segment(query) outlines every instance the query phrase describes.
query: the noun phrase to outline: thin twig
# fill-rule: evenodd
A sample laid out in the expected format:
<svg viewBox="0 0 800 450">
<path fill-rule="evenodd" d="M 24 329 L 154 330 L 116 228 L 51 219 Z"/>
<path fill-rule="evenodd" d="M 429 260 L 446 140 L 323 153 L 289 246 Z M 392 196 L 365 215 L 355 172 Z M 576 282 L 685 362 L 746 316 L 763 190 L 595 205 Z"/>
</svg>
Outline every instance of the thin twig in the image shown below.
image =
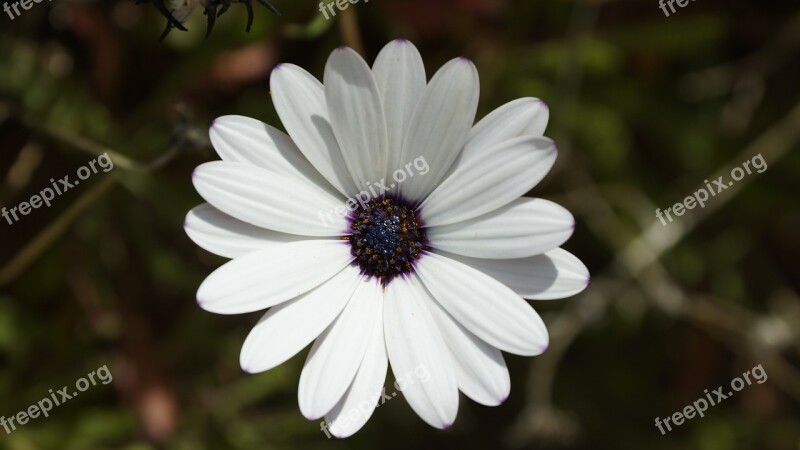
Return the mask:
<svg viewBox="0 0 800 450">
<path fill-rule="evenodd" d="M 165 165 L 179 154 L 182 149 L 182 145 L 176 145 L 167 152 L 148 162 L 142 163 L 132 159 L 105 146 L 80 136 L 61 130 L 38 124 L 32 121 L 23 120 L 24 124 L 42 137 L 60 145 L 63 145 L 96 156 L 107 154 L 114 164 L 115 168 L 121 168 L 125 170 L 137 172 L 151 172 L 159 169 Z"/>
<path fill-rule="evenodd" d="M 693 211 L 691 216 L 687 214 L 681 222 L 676 222 L 665 226 L 656 218 L 639 237 L 630 242 L 619 255 L 618 259 L 625 262 L 635 276 L 658 259 L 666 251 L 674 246 L 702 222 L 733 199 L 745 187 L 757 178 L 750 176 L 742 179 L 728 188 L 723 195 L 715 197 L 713 201 L 709 201 L 705 208 Z M 717 175 L 728 175 L 731 167 L 739 166 L 743 162 L 758 154 L 762 155 L 767 163 L 771 165 L 779 160 L 800 141 L 800 102 L 783 119 L 774 125 L 717 171 Z"/>
<path fill-rule="evenodd" d="M 0 271 L 0 286 L 6 285 L 16 278 L 64 233 L 73 222 L 87 209 L 98 200 L 112 187 L 117 183 L 118 179 L 112 176 L 105 179 L 89 191 L 85 193 L 73 204 L 22 248 Z M 162 168 L 180 154 L 188 137 L 187 135 L 181 135 L 176 144 L 166 152 L 149 162 L 145 163 L 138 162 L 102 145 L 85 138 L 60 130 L 39 125 L 34 122 L 22 119 L 24 123 L 41 136 L 58 144 L 97 156 L 107 153 L 116 167 L 135 172 L 151 172 Z"/>
<path fill-rule="evenodd" d="M 0 271 L 0 287 L 8 284 L 18 276 L 63 234 L 74 221 L 87 209 L 106 194 L 118 181 L 115 177 L 107 177 L 94 186 L 84 194 L 55 220 L 51 223 L 32 240 L 25 245 Z"/>
<path fill-rule="evenodd" d="M 361 55 L 365 57 L 365 53 L 362 39 L 359 31 L 357 15 L 353 6 L 341 11 L 338 23 L 340 31 L 344 44 L 352 48 Z"/>
</svg>

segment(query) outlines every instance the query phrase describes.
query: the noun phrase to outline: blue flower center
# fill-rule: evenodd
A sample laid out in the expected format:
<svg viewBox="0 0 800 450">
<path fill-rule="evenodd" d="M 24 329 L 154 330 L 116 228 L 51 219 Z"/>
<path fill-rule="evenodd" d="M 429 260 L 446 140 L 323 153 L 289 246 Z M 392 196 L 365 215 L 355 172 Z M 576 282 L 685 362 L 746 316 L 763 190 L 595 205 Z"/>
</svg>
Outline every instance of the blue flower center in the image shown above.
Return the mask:
<svg viewBox="0 0 800 450">
<path fill-rule="evenodd" d="M 354 263 L 359 266 L 363 274 L 379 279 L 383 285 L 387 285 L 396 276 L 411 273 L 414 263 L 428 247 L 425 230 L 422 226 L 415 209 L 402 199 L 391 197 L 383 197 L 372 200 L 364 206 L 359 206 L 350 216 L 351 235 L 343 237 L 351 243 L 351 253 L 355 258 Z"/>
</svg>

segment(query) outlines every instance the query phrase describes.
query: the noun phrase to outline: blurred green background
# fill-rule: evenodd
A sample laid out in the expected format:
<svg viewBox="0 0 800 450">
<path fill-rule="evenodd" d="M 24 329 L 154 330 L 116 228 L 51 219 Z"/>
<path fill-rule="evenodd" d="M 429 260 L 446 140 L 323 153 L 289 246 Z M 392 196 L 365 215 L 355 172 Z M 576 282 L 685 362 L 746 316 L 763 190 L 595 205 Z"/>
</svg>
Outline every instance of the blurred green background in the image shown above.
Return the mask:
<svg viewBox="0 0 800 450">
<path fill-rule="evenodd" d="M 800 448 L 800 200 L 800 57 L 800 8 L 795 0 L 695 1 L 666 18 L 655 0 L 560 1 L 500 0 L 375 0 L 357 3 L 327 22 L 315 2 L 274 0 L 282 18 L 257 5 L 254 29 L 246 34 L 244 5 L 234 5 L 205 40 L 205 18 L 197 11 L 187 24 L 189 32 L 175 31 L 159 45 L 164 20 L 151 5 L 136 6 L 132 0 L 94 1 L 53 0 L 36 4 L 15 21 L 0 13 L 0 202 L 11 208 L 106 151 L 113 151 L 115 170 L 97 175 L 13 224 L 0 223 L 0 414 L 8 417 L 106 364 L 115 377 L 8 435 L 0 428 L 1 449 L 236 449 L 499 448 L 771 450 Z M 251 377 L 239 370 L 239 347 L 260 315 L 216 316 L 199 309 L 193 297 L 202 279 L 224 261 L 197 248 L 182 232 L 183 215 L 201 201 L 189 181 L 194 166 L 217 157 L 208 144 L 207 127 L 216 116 L 241 113 L 281 127 L 268 93 L 269 71 L 281 61 L 301 65 L 320 78 L 329 52 L 343 43 L 359 48 L 371 62 L 385 42 L 398 37 L 410 38 L 421 50 L 429 76 L 445 61 L 462 54 L 476 62 L 481 78 L 480 117 L 511 99 L 530 95 L 546 100 L 552 114 L 547 134 L 560 144 L 556 169 L 530 195 L 556 200 L 575 214 L 579 226 L 565 248 L 582 259 L 593 273 L 592 285 L 581 295 L 558 302 L 533 302 L 551 329 L 551 350 L 538 358 L 507 357 L 512 376 L 512 396 L 499 408 L 484 408 L 462 397 L 458 421 L 446 432 L 427 427 L 400 398 L 380 407 L 365 428 L 347 441 L 330 440 L 298 412 L 296 390 L 305 352 L 270 372 Z M 665 209 L 760 152 L 770 169 L 752 175 L 665 227 L 656 221 L 655 208 Z M 760 363 L 769 376 L 662 437 L 654 424 Z"/>
</svg>

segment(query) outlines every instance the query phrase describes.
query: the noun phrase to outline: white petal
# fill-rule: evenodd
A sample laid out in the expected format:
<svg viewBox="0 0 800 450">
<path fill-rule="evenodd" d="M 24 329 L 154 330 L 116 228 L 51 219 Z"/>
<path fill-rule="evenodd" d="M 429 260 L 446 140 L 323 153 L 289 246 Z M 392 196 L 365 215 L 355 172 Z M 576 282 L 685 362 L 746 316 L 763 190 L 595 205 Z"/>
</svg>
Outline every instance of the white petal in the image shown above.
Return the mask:
<svg viewBox="0 0 800 450">
<path fill-rule="evenodd" d="M 396 278 L 389 283 L 385 300 L 384 315 L 387 350 L 391 367 L 396 379 L 404 381 L 402 391 L 410 406 L 426 423 L 437 428 L 448 428 L 455 420 L 458 408 L 458 388 L 448 350 L 439 330 L 429 310 L 430 296 L 413 274 L 408 278 Z M 414 374 L 427 373 L 427 379 L 422 379 Z"/>
<path fill-rule="evenodd" d="M 540 101 L 536 106 L 536 111 L 528 126 L 524 129 L 520 135 L 537 136 L 544 136 L 549 120 L 549 107 L 545 102 L 539 99 L 535 99 Z"/>
<path fill-rule="evenodd" d="M 346 164 L 359 191 L 367 189 L 369 184 L 383 180 L 386 173 L 388 154 L 387 129 L 382 101 L 376 82 L 368 65 L 353 49 L 341 47 L 331 54 L 325 67 L 324 86 L 331 126 L 339 143 Z"/>
<path fill-rule="evenodd" d="M 287 177 L 314 184 L 334 196 L 343 199 L 342 194 L 334 189 L 308 161 L 303 155 L 288 135 L 265 123 L 248 117 L 231 115 L 219 117 L 215 120 L 209 132 L 211 141 L 215 149 L 224 161 L 248 163 Z"/>
<path fill-rule="evenodd" d="M 428 196 L 420 206 L 422 219 L 427 226 L 445 225 L 470 219 L 502 207 L 532 189 L 550 170 L 556 159 L 557 151 L 553 141 L 546 138 L 525 136 L 506 141 L 464 162 Z"/>
<path fill-rule="evenodd" d="M 459 389 L 476 402 L 489 406 L 496 406 L 502 403 L 508 398 L 510 391 L 510 375 L 501 352 L 478 338 L 453 319 L 435 300 L 431 310 L 453 357 Z"/>
<path fill-rule="evenodd" d="M 546 300 L 559 299 L 575 295 L 583 291 L 588 285 L 590 281 L 590 274 L 585 265 L 575 256 L 560 248 L 556 248 L 543 254 L 527 258 L 504 260 L 471 258 L 448 253 L 444 255 L 481 271 L 507 286 L 524 298 L 535 300 Z"/>
<path fill-rule="evenodd" d="M 381 311 L 380 304 L 384 301 L 379 282 L 362 277 L 357 287 L 346 307 L 335 321 L 314 343 L 306 361 L 299 382 L 298 397 L 301 413 L 310 420 L 315 420 L 330 412 L 339 401 L 352 383 L 356 373 L 364 358 L 376 321 L 381 319 Z"/>
<path fill-rule="evenodd" d="M 185 231 L 192 241 L 205 250 L 220 256 L 231 258 L 235 258 L 257 250 L 285 243 L 308 239 L 301 236 L 282 233 L 254 226 L 234 218 L 218 210 L 206 202 L 194 208 L 187 214 L 184 224 Z"/>
<path fill-rule="evenodd" d="M 302 350 L 323 332 L 341 312 L 351 297 L 361 277 L 358 268 L 354 266 L 347 266 L 332 278 L 301 296 L 270 308 L 250 333 L 245 341 L 240 354 L 240 362 L 242 369 L 249 373 L 255 373 L 267 371 L 281 364 Z"/>
<path fill-rule="evenodd" d="M 549 110 L 544 102 L 536 98 L 521 98 L 510 102 L 492 111 L 472 128 L 469 137 L 460 158 L 469 158 L 507 140 L 525 135 L 542 136 L 549 118 Z"/>
<path fill-rule="evenodd" d="M 401 161 L 402 141 L 409 126 L 411 119 L 422 96 L 426 85 L 426 75 L 424 65 L 421 57 L 415 46 L 407 40 L 398 39 L 387 44 L 378 55 L 373 66 L 373 73 L 380 92 L 382 96 L 388 136 L 389 161 L 387 174 L 391 174 L 409 161 Z"/>
<path fill-rule="evenodd" d="M 388 368 L 388 357 L 386 351 L 382 314 L 384 302 L 382 298 L 378 301 L 381 315 L 375 322 L 374 327 L 365 356 L 351 385 L 343 397 L 325 419 L 328 423 L 330 433 L 339 438 L 349 437 L 361 429 L 367 422 L 373 413 L 377 405 L 383 391 Z"/>
<path fill-rule="evenodd" d="M 522 136 L 542 136 L 549 117 L 549 110 L 543 101 L 535 98 L 521 98 L 508 103 L 494 110 L 472 128 L 471 132 L 462 152 L 451 167 L 444 179 L 448 179 L 463 166 L 479 158 L 485 159 L 492 156 L 485 153 L 500 149 L 497 145 L 514 138 Z"/>
<path fill-rule="evenodd" d="M 528 198 L 520 198 L 505 206 L 476 218 L 453 224 L 428 228 L 427 235 L 432 247 L 461 255 L 479 258 L 506 259 L 522 258 L 536 255 L 557 247 L 567 241 L 572 234 L 575 224 L 573 216 L 564 208 L 548 200 Z"/>
<path fill-rule="evenodd" d="M 543 353 L 548 345 L 547 329 L 539 316 L 528 303 L 506 286 L 485 274 L 464 264 L 434 253 L 427 253 L 418 260 L 416 272 L 432 295 L 444 308 L 450 314 L 472 333 L 489 344 L 503 351 L 525 356 L 531 356 Z"/>
<path fill-rule="evenodd" d="M 281 64 L 273 70 L 270 81 L 271 92 L 274 105 L 279 116 L 288 133 L 308 160 L 335 188 L 349 198 L 358 192 L 346 165 L 330 124 L 323 86 L 317 79 L 300 67 L 290 64 Z"/>
<path fill-rule="evenodd" d="M 411 202 L 419 203 L 428 195 L 447 172 L 462 149 L 474 120 L 479 96 L 479 80 L 477 70 L 472 62 L 463 58 L 458 58 L 447 63 L 435 74 L 426 88 L 414 114 L 403 141 L 400 163 L 404 165 L 421 158 L 428 164 L 429 170 L 425 175 L 420 174 L 400 185 L 399 189 L 402 195 Z"/>
<path fill-rule="evenodd" d="M 347 227 L 345 215 L 336 214 L 337 208 L 345 211 L 344 204 L 341 200 L 311 185 L 278 175 L 260 168 L 241 163 L 217 161 L 199 165 L 193 174 L 193 182 L 196 189 L 201 196 L 219 210 L 238 219 L 257 226 L 286 233 L 310 236 L 340 236 Z"/>
<path fill-rule="evenodd" d="M 353 260 L 349 246 L 338 240 L 310 240 L 284 244 L 253 252 L 224 264 L 207 277 L 198 289 L 197 298 L 201 307 L 208 311 L 221 314 L 237 314 L 262 310 L 296 297 L 318 286 L 340 271 Z"/>
</svg>

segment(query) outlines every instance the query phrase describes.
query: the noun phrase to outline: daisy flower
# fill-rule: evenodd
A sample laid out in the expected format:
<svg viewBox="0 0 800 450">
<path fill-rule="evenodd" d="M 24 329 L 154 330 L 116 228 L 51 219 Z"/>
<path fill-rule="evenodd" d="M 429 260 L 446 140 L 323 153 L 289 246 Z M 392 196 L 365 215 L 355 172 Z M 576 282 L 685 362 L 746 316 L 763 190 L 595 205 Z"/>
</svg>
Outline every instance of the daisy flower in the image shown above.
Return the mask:
<svg viewBox="0 0 800 450">
<path fill-rule="evenodd" d="M 273 70 L 270 82 L 273 102 L 288 135 L 257 120 L 236 116 L 219 117 L 210 128 L 211 141 L 222 160 L 201 164 L 192 175 L 195 188 L 207 202 L 189 212 L 184 229 L 198 246 L 231 260 L 207 277 L 196 294 L 201 308 L 221 315 L 267 310 L 244 342 L 239 361 L 246 373 L 264 372 L 286 361 L 313 342 L 299 379 L 299 409 L 310 421 L 324 417 L 331 433 L 340 438 L 354 434 L 367 422 L 381 395 L 389 366 L 397 380 L 405 376 L 401 392 L 413 410 L 429 425 L 445 429 L 456 420 L 460 391 L 481 405 L 500 405 L 510 394 L 510 376 L 501 352 L 530 356 L 541 354 L 549 346 L 546 325 L 525 299 L 546 300 L 572 296 L 588 286 L 589 272 L 576 257 L 558 247 L 571 236 L 576 222 L 566 209 L 548 200 L 522 197 L 549 172 L 558 154 L 554 142 L 543 136 L 549 114 L 542 100 L 527 97 L 505 104 L 474 125 L 479 93 L 478 70 L 464 57 L 447 62 L 428 82 L 418 49 L 406 41 L 392 41 L 380 53 L 372 68 L 351 48 L 339 48 L 328 58 L 322 83 L 300 67 L 284 63 Z M 428 171 L 409 174 L 401 181 L 397 171 L 406 171 L 413 161 L 424 161 Z"/>
</svg>

